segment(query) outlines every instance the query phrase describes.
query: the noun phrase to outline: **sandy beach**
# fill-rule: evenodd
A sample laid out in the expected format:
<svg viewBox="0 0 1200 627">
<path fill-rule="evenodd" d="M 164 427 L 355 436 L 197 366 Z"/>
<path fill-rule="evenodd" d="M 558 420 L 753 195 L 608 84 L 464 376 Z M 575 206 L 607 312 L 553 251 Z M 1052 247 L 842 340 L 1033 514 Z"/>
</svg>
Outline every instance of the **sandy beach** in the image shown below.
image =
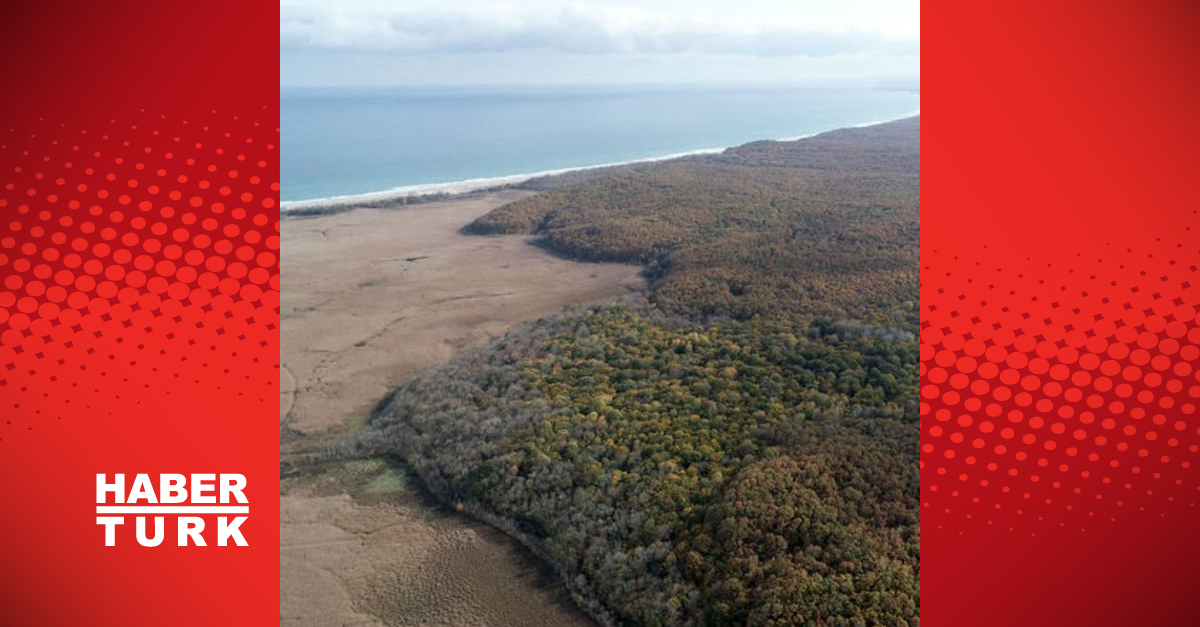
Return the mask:
<svg viewBox="0 0 1200 627">
<path fill-rule="evenodd" d="M 567 305 L 614 297 L 645 288 L 636 265 L 586 264 L 555 258 L 520 237 L 483 238 L 460 235 L 457 229 L 497 206 L 527 196 L 529 192 L 511 190 L 391 209 L 359 209 L 326 216 L 286 219 L 283 225 L 281 444 L 284 469 L 281 490 L 281 624 L 299 626 L 357 625 L 532 627 L 567 627 L 593 624 L 573 607 L 559 583 L 502 533 L 431 503 L 400 468 L 369 461 L 311 464 L 302 460 L 363 424 L 378 401 L 413 373 L 442 363 L 460 350 L 480 345 L 518 323 L 558 312 Z"/>
</svg>

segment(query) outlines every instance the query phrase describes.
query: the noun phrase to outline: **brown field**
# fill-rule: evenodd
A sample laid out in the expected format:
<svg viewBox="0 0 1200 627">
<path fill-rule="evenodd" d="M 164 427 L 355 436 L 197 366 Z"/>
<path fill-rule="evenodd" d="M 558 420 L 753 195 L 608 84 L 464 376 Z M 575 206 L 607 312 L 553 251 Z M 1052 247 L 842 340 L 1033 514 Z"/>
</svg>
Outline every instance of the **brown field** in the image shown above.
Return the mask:
<svg viewBox="0 0 1200 627">
<path fill-rule="evenodd" d="M 299 626 L 354 626 L 573 627 L 593 624 L 572 606 L 560 584 L 504 534 L 431 503 L 402 470 L 376 460 L 313 464 L 302 459 L 364 423 L 375 403 L 414 372 L 442 363 L 458 351 L 494 338 L 515 324 L 557 312 L 567 305 L 621 295 L 644 287 L 638 267 L 615 264 L 585 264 L 558 259 L 530 245 L 525 237 L 482 238 L 459 235 L 457 229 L 499 205 L 529 195 L 518 190 L 415 205 L 399 209 L 362 209 L 321 217 L 288 219 L 283 222 L 281 445 L 286 472 L 281 485 L 281 624 Z"/>
</svg>

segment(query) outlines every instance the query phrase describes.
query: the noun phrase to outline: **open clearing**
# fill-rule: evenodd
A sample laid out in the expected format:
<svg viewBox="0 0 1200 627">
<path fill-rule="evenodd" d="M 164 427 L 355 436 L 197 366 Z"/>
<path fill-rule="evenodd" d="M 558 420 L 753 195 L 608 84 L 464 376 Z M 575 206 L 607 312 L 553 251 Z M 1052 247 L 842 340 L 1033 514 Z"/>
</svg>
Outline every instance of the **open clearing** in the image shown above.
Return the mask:
<svg viewBox="0 0 1200 627">
<path fill-rule="evenodd" d="M 285 219 L 282 230 L 282 324 L 281 447 L 285 466 L 362 425 L 372 408 L 389 390 L 418 371 L 443 363 L 458 351 L 484 343 L 518 323 L 555 313 L 568 305 L 617 296 L 645 288 L 636 265 L 588 264 L 558 259 L 531 245 L 525 237 L 472 237 L 460 235 L 457 229 L 502 204 L 529 195 L 514 190 L 390 209 L 362 209 L 321 217 Z M 299 626 L 354 626 L 573 627 L 593 624 L 571 606 L 561 586 L 511 540 L 487 526 L 435 506 L 412 485 L 404 471 L 373 459 L 295 468 L 284 477 L 281 488 L 281 624 Z"/>
</svg>

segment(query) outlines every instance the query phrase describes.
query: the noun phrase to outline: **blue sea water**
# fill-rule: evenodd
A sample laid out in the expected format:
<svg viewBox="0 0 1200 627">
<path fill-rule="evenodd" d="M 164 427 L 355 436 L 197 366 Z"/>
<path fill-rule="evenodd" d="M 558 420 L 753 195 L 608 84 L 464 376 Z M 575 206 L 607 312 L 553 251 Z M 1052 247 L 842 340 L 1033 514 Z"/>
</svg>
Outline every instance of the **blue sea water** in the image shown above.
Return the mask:
<svg viewBox="0 0 1200 627">
<path fill-rule="evenodd" d="M 791 138 L 833 129 L 899 118 L 919 112 L 919 94 L 903 89 L 872 87 L 674 87 L 561 86 L 557 87 L 437 88 L 281 88 L 282 200 L 295 201 L 397 190 L 401 193 L 426 186 L 640 160 L 736 145 L 754 140 Z"/>
</svg>

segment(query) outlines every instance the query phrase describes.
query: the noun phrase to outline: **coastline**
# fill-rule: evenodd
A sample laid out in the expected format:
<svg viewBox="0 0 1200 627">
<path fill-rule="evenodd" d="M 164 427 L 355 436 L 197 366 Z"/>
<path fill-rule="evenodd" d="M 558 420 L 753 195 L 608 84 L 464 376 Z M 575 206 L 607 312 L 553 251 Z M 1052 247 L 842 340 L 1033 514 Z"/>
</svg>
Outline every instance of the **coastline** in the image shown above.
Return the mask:
<svg viewBox="0 0 1200 627">
<path fill-rule="evenodd" d="M 384 190 L 303 200 L 281 201 L 280 209 L 283 216 L 310 216 L 342 211 L 357 207 L 378 207 L 392 205 L 401 200 L 403 204 L 447 199 L 520 186 L 538 180 L 562 175 L 592 172 L 615 168 L 656 163 L 691 157 L 718 154 L 737 146 L 705 148 L 634 160 L 572 167 L 494 177 L 486 177 L 447 182 L 400 186 Z M 848 128 L 864 128 L 920 116 L 920 110 L 892 119 L 870 121 L 791 137 L 750 140 L 744 143 L 759 141 L 774 141 L 783 142 L 800 141 L 826 133 Z"/>
</svg>

